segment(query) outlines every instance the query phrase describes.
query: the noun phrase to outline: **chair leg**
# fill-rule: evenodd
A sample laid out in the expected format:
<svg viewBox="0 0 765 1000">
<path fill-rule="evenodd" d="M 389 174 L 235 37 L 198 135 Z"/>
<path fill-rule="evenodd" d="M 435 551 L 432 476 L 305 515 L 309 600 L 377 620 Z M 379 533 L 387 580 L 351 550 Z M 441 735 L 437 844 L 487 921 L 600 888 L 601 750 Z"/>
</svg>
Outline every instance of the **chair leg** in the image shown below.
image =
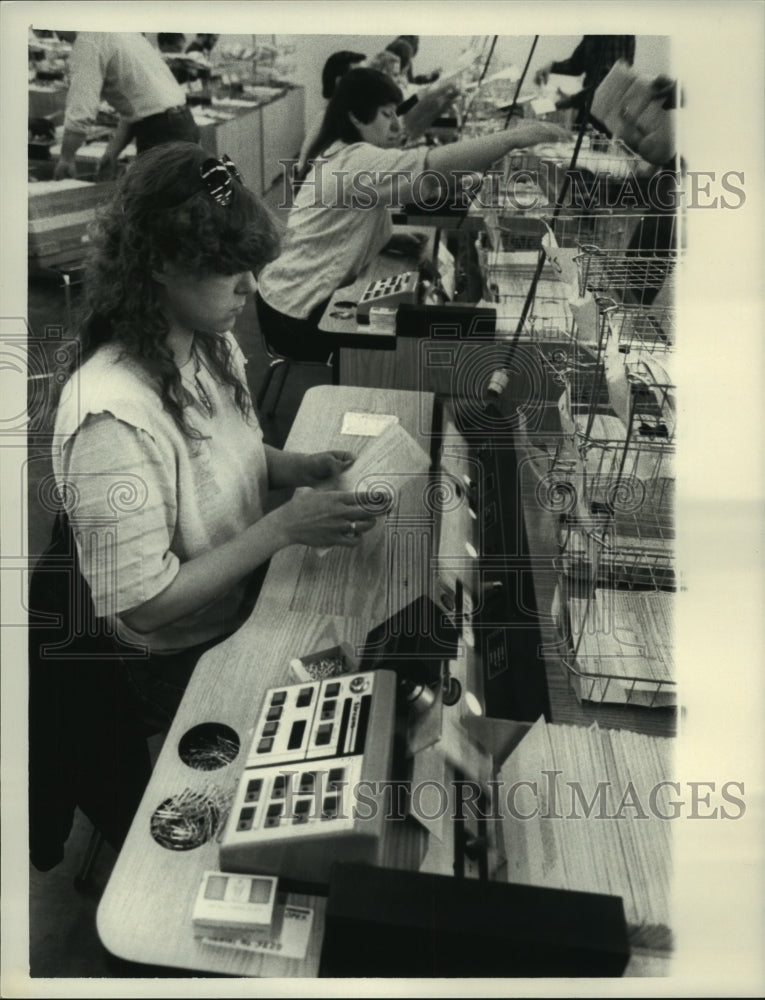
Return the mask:
<svg viewBox="0 0 765 1000">
<path fill-rule="evenodd" d="M 270 362 L 269 367 L 260 389 L 256 402 L 256 409 L 261 410 L 276 369 L 285 363 L 281 358 Z"/>
<path fill-rule="evenodd" d="M 332 381 L 331 385 L 336 386 L 340 384 L 340 351 L 336 349 L 330 356 L 327 363 L 331 369 Z"/>
<path fill-rule="evenodd" d="M 291 362 L 285 359 L 283 366 L 284 373 L 280 381 L 273 404 L 269 412 L 269 416 L 273 417 L 277 407 L 288 376 Z"/>
<path fill-rule="evenodd" d="M 99 830 L 94 828 L 91 834 L 86 850 L 80 870 L 74 879 L 74 885 L 77 890 L 82 891 L 87 888 L 91 874 L 103 842 L 103 837 Z"/>
<path fill-rule="evenodd" d="M 62 275 L 65 297 L 65 305 L 67 321 L 67 333 L 71 336 L 73 329 L 72 307 L 71 288 L 71 274 L 63 271 Z"/>
</svg>

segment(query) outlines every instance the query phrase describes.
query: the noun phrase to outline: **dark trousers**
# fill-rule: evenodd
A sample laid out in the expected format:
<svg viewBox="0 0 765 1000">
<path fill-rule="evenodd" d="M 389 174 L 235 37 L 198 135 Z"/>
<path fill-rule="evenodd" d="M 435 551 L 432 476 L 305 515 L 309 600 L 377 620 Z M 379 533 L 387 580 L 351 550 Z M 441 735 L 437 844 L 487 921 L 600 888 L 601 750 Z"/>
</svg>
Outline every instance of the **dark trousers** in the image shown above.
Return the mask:
<svg viewBox="0 0 765 1000">
<path fill-rule="evenodd" d="M 200 137 L 200 130 L 193 118 L 191 110 L 187 107 L 181 107 L 167 110 L 138 121 L 134 124 L 132 133 L 136 143 L 137 151 L 139 155 L 148 149 L 172 141 L 186 141 L 198 144 Z"/>
<path fill-rule="evenodd" d="M 171 654 L 154 653 L 143 659 L 134 657 L 123 659 L 129 686 L 138 708 L 138 715 L 148 733 L 166 730 L 172 722 L 197 663 L 203 654 L 228 638 L 227 634 Z M 246 609 L 251 610 L 257 599 L 269 566 L 267 561 L 254 570 L 248 577 L 243 602 Z"/>
</svg>

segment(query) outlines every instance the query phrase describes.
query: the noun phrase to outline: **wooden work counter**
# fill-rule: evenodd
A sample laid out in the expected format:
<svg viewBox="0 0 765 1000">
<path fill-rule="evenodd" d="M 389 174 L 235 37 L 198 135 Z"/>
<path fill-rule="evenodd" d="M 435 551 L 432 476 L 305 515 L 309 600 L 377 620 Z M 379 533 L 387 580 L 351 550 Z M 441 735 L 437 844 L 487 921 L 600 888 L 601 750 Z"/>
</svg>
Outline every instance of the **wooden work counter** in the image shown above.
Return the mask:
<svg viewBox="0 0 765 1000">
<path fill-rule="evenodd" d="M 327 903 L 323 897 L 294 893 L 285 894 L 286 903 L 313 909 L 313 921 L 306 959 L 285 959 L 272 954 L 255 954 L 203 944 L 193 938 L 192 913 L 203 872 L 220 870 L 218 836 L 222 833 L 225 804 L 238 783 L 266 689 L 290 682 L 289 665 L 291 658 L 345 642 L 359 649 L 371 629 L 407 601 L 432 585 L 429 572 L 417 575 L 416 556 L 405 573 L 409 588 L 391 588 L 392 571 L 389 548 L 374 541 L 368 548 L 331 550 L 324 558 L 301 545 L 282 550 L 272 561 L 258 603 L 240 631 L 201 658 L 168 734 L 148 786 L 99 907 L 96 924 L 102 941 L 112 954 L 132 962 L 212 974 L 271 977 L 314 977 L 318 974 Z M 341 433 L 343 415 L 349 411 L 394 414 L 416 441 L 428 450 L 433 410 L 432 396 L 397 391 L 323 386 L 307 392 L 286 445 L 288 450 L 357 449 L 361 439 Z M 151 832 L 156 811 L 183 794 L 221 805 L 206 841 L 190 850 L 171 850 L 157 842 Z M 386 866 L 450 874 L 455 857 L 452 825 L 442 837 L 429 836 L 418 823 L 411 819 L 397 828 L 384 857 Z M 199 726 L 220 726 L 240 747 L 234 759 L 213 770 L 201 770 L 183 761 L 182 750 Z M 634 952 L 627 975 L 666 975 L 668 956 Z M 448 783 L 453 776 L 445 758 L 426 750 L 419 759 L 419 777 Z M 400 514 L 416 515 L 423 502 L 420 490 L 399 498 Z M 571 695 L 563 684 L 559 691 Z"/>
<path fill-rule="evenodd" d="M 174 851 L 160 845 L 151 835 L 152 818 L 160 805 L 188 790 L 215 801 L 233 792 L 243 766 L 266 689 L 289 682 L 289 659 L 345 641 L 352 645 L 362 644 L 370 629 L 387 617 L 389 569 L 385 547 L 372 541 L 371 547 L 339 548 L 322 557 L 303 546 L 291 546 L 273 558 L 259 600 L 250 618 L 237 633 L 201 658 L 168 734 L 148 786 L 99 907 L 96 924 L 102 941 L 112 954 L 132 962 L 240 976 L 317 976 L 326 901 L 318 897 L 288 895 L 291 904 L 313 906 L 314 918 L 307 958 L 301 962 L 267 955 L 251 955 L 199 943 L 193 937 L 192 912 L 203 871 L 219 869 L 218 846 L 215 837 L 190 851 Z M 396 413 L 403 427 L 426 447 L 432 412 L 432 399 L 417 395 L 324 386 L 308 391 L 286 446 L 289 451 L 311 451 L 338 448 L 354 451 L 360 439 L 339 433 L 345 411 Z M 216 770 L 198 770 L 185 764 L 178 753 L 181 742 L 193 727 L 210 723 L 225 725 L 234 731 L 241 747 L 236 759 Z M 395 867 L 420 867 L 427 847 L 423 829 L 408 824 L 392 842 L 390 862 Z"/>
</svg>

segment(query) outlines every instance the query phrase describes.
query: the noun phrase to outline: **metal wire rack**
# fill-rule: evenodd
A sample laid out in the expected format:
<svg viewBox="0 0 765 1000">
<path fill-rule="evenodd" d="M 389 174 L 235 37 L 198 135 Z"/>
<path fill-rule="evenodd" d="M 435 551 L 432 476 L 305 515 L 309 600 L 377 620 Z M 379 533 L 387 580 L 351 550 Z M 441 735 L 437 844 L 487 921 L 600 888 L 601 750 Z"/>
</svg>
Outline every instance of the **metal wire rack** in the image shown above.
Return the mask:
<svg viewBox="0 0 765 1000">
<path fill-rule="evenodd" d="M 586 244 L 575 258 L 579 271 L 579 293 L 583 296 L 587 291 L 622 301 L 644 304 L 652 302 L 675 267 L 676 256 L 667 251 L 661 254 L 651 254 L 629 251 L 608 251 Z"/>
<path fill-rule="evenodd" d="M 618 350 L 618 334 L 607 328 L 608 346 L 590 359 L 591 393 L 589 401 L 574 403 L 571 383 L 566 384 L 560 406 L 564 441 L 552 473 L 566 480 L 577 502 L 559 521 L 560 556 L 557 566 L 563 599 L 561 615 L 570 649 L 562 662 L 579 697 L 591 701 L 613 701 L 650 706 L 674 704 L 675 690 L 671 664 L 671 642 L 667 620 L 671 615 L 671 594 L 675 586 L 674 549 L 674 387 L 652 355 L 634 354 Z M 562 376 L 574 383 L 588 367 L 579 363 Z M 606 405 L 602 405 L 594 390 L 608 388 Z M 615 363 L 617 379 L 609 365 Z"/>
<path fill-rule="evenodd" d="M 631 352 L 633 356 L 645 353 L 666 355 L 676 346 L 677 316 L 675 304 L 672 300 L 669 304 L 655 302 L 650 307 L 634 303 L 618 303 L 606 312 L 606 318 L 612 336 L 616 338 L 620 352 Z"/>
<path fill-rule="evenodd" d="M 555 563 L 559 575 L 558 598 L 559 614 L 566 642 L 562 662 L 570 684 L 580 699 L 598 703 L 621 703 L 650 708 L 676 704 L 676 692 L 672 646 L 673 588 L 656 586 L 667 580 L 667 568 L 660 552 L 632 554 L 628 549 L 621 549 L 617 559 L 604 541 L 608 536 L 607 532 L 600 537 L 589 535 L 587 552 L 592 562 L 585 570 L 581 564 L 574 573 L 568 560 L 562 557 Z M 619 577 L 624 572 L 631 578 L 627 585 L 619 585 Z"/>
</svg>

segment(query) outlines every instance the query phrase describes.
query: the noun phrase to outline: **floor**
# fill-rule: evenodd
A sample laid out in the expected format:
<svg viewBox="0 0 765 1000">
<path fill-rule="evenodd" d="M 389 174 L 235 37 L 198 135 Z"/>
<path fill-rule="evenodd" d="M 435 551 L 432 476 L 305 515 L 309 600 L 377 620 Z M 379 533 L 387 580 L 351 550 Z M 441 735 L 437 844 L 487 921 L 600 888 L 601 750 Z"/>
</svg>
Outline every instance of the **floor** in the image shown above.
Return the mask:
<svg viewBox="0 0 765 1000">
<path fill-rule="evenodd" d="M 44 874 L 29 866 L 29 975 L 33 977 L 58 978 L 117 977 L 171 975 L 168 971 L 139 969 L 113 959 L 100 944 L 95 925 L 97 905 L 115 860 L 115 852 L 105 843 L 101 848 L 85 885 L 75 885 L 88 849 L 92 830 L 86 818 L 77 813 L 62 863 Z M 31 337 L 55 367 L 58 349 L 66 345 L 66 301 L 60 280 L 51 275 L 30 276 L 28 317 Z M 275 413 L 268 415 L 277 388 L 273 384 L 260 417 L 266 441 L 278 447 L 283 444 L 306 389 L 332 380 L 329 368 L 297 365 L 290 370 Z M 39 554 L 48 542 L 52 520 L 44 502 L 46 478 L 51 473 L 48 449 L 43 441 L 30 443 L 28 497 L 29 553 Z M 234 331 L 248 361 L 248 378 L 254 399 L 268 368 L 268 358 L 263 348 L 254 306 L 249 302 Z M 35 395 L 33 428 L 42 431 L 49 425 L 50 415 Z M 150 748 L 156 756 L 161 746 L 161 737 L 154 737 Z M 277 200 L 273 191 L 265 200 L 274 209 Z"/>
</svg>

